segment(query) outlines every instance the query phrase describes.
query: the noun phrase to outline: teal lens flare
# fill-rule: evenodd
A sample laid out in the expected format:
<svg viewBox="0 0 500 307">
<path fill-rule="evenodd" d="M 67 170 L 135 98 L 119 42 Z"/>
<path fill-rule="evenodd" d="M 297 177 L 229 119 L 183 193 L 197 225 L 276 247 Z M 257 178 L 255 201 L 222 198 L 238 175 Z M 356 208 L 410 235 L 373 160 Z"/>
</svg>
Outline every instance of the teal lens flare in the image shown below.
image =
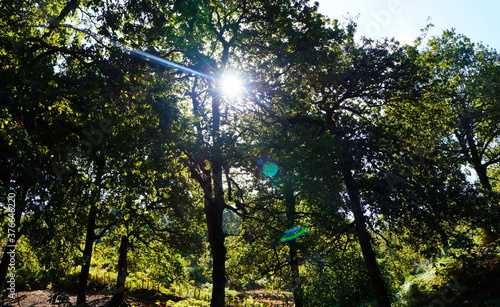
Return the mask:
<svg viewBox="0 0 500 307">
<path fill-rule="evenodd" d="M 262 172 L 265 176 L 270 177 L 274 177 L 278 172 L 278 165 L 272 162 L 267 162 L 263 165 L 262 170 Z"/>
</svg>

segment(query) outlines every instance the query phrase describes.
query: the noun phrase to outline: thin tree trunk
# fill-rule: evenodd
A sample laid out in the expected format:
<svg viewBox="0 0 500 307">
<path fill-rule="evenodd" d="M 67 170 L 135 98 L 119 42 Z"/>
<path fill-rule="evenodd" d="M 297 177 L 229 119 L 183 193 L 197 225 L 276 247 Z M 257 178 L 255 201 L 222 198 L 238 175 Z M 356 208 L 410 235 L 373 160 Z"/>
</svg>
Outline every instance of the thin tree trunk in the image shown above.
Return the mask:
<svg viewBox="0 0 500 307">
<path fill-rule="evenodd" d="M 489 178 L 487 174 L 487 166 L 483 165 L 482 156 L 478 149 L 476 141 L 474 137 L 473 129 L 468 116 L 463 116 L 461 119 L 460 131 L 455 132 L 455 135 L 459 141 L 463 154 L 468 162 L 471 164 L 479 179 L 481 185 L 486 191 L 491 192 L 493 189 Z M 485 239 L 483 244 L 489 244 L 499 238 L 500 234 L 497 227 L 487 227 L 484 229 L 485 235 Z"/>
<path fill-rule="evenodd" d="M 85 246 L 83 252 L 83 263 L 81 267 L 81 271 L 79 276 L 79 280 L 77 288 L 77 307 L 87 306 L 86 301 L 86 293 L 87 285 L 91 263 L 93 248 L 93 244 L 96 237 L 94 232 L 95 230 L 96 220 L 98 211 L 94 203 L 89 212 L 87 224 L 87 229 L 85 242 Z"/>
<path fill-rule="evenodd" d="M 88 216 L 84 250 L 83 251 L 83 262 L 81 266 L 81 270 L 77 287 L 77 306 L 80 307 L 87 306 L 86 301 L 86 293 L 92 257 L 94 239 L 96 239 L 95 231 L 98 212 L 97 203 L 99 202 L 101 191 L 101 186 L 105 162 L 104 158 L 100 158 L 96 166 L 96 177 L 95 184 L 92 190 L 90 200 L 90 208 Z"/>
<path fill-rule="evenodd" d="M 301 279 L 299 269 L 298 250 L 297 241 L 293 240 L 289 242 L 289 248 L 290 264 L 292 276 L 292 289 L 294 300 L 295 307 L 303 307 L 304 305 L 303 292 Z"/>
<path fill-rule="evenodd" d="M 370 233 L 367 230 L 358 190 L 348 165 L 342 165 L 342 173 L 349 197 L 350 207 L 354 217 L 357 234 L 362 253 L 376 300 L 377 302 L 377 306 L 382 307 L 391 306 L 391 305 L 384 279 L 382 277 L 381 272 L 378 266 L 375 253 L 371 241 Z"/>
<path fill-rule="evenodd" d="M 115 288 L 115 292 L 111 300 L 109 305 L 110 307 L 119 306 L 124 303 L 126 290 L 125 285 L 126 279 L 128 275 L 127 266 L 127 260 L 129 241 L 129 237 L 126 235 L 122 236 L 119 250 L 118 269 L 118 273 L 117 280 Z"/>
<path fill-rule="evenodd" d="M 300 274 L 299 268 L 299 264 L 298 253 L 299 249 L 296 240 L 291 240 L 293 241 L 288 242 L 289 250 L 290 266 L 292 277 L 292 290 L 294 299 L 295 307 L 303 307 L 304 303 L 303 298 L 303 293 Z M 296 204 L 294 195 L 294 191 L 291 183 L 287 182 L 285 188 L 285 198 L 286 212 L 288 224 L 289 229 L 290 228 L 295 226 L 296 211 Z"/>
</svg>

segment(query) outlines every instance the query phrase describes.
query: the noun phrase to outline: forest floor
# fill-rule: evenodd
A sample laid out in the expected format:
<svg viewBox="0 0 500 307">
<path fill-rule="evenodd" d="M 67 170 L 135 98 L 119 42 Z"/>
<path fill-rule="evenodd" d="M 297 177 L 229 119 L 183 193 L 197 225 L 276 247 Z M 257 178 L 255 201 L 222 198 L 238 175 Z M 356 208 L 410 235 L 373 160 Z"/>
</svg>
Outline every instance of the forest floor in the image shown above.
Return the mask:
<svg viewBox="0 0 500 307">
<path fill-rule="evenodd" d="M 56 303 L 51 303 L 51 299 L 55 293 L 51 290 L 37 290 L 35 291 L 24 291 L 16 293 L 16 300 L 8 299 L 0 300 L 0 306 L 11 307 L 35 307 L 70 306 L 69 304 L 65 305 L 61 302 L 71 303 L 71 306 L 76 306 L 76 294 L 67 294 L 67 297 L 59 297 Z M 158 306 L 166 306 L 165 303 L 170 300 L 176 302 L 186 299 L 182 297 L 160 294 L 155 291 L 147 290 L 136 290 L 126 295 L 126 302 L 131 306 L 139 307 Z M 241 293 L 237 296 L 242 297 L 253 296 L 255 301 L 261 303 L 265 306 L 293 306 L 292 302 L 286 302 L 275 296 L 271 292 L 261 291 L 250 291 Z M 112 296 L 111 291 L 101 291 L 87 294 L 87 302 L 89 306 L 96 307 L 105 306 L 110 300 Z M 227 306 L 244 306 L 236 303 L 230 304 Z"/>
<path fill-rule="evenodd" d="M 51 290 L 38 290 L 36 291 L 28 291 L 16 292 L 16 300 L 5 300 L 1 302 L 1 306 L 24 307 L 31 307 L 54 306 L 65 306 L 61 303 L 60 305 L 51 303 L 51 298 L 55 293 Z M 90 306 L 104 306 L 110 299 L 112 295 L 108 293 L 91 293 L 87 295 L 87 301 Z M 144 303 L 137 301 L 132 297 L 128 297 L 129 303 L 142 307 L 145 306 L 152 306 L 148 302 Z M 67 299 L 73 306 L 76 305 L 76 295 L 68 295 Z M 61 299 L 58 301 L 61 302 Z"/>
</svg>

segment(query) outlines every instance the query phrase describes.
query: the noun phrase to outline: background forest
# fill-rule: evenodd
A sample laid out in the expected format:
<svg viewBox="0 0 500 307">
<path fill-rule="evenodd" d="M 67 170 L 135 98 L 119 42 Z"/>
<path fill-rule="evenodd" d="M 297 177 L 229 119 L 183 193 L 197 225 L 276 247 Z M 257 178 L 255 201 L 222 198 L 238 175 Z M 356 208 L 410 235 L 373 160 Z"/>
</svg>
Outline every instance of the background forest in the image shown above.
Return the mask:
<svg viewBox="0 0 500 307">
<path fill-rule="evenodd" d="M 426 40 L 425 29 L 412 46 L 392 40 L 355 40 L 356 22 L 332 20 L 318 13 L 317 4 L 304 0 L 133 0 L 111 1 L 82 0 L 0 1 L 0 219 L 3 253 L 0 263 L 0 283 L 6 305 L 15 273 L 15 292 L 52 289 L 52 303 L 69 304 L 67 294 L 76 295 L 77 306 L 88 306 L 87 294 L 108 290 L 108 306 L 123 306 L 136 289 L 147 288 L 153 306 L 272 306 L 316 306 L 500 306 L 500 208 L 499 204 L 500 152 L 500 55 L 451 29 Z M 244 85 L 238 93 L 224 91 L 223 78 L 237 74 Z M 138 52 L 145 52 L 181 65 L 180 70 L 145 57 Z M 286 231 L 294 229 L 303 235 L 291 240 L 280 240 Z M 15 263 L 11 261 L 10 246 L 15 246 Z"/>
</svg>

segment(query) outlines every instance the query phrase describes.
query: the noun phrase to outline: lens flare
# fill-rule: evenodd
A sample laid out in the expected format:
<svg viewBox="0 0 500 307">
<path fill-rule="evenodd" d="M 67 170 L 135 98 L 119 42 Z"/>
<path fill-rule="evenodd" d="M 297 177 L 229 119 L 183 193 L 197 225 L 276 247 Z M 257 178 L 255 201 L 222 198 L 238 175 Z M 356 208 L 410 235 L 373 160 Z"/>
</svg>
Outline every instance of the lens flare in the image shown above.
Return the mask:
<svg viewBox="0 0 500 307">
<path fill-rule="evenodd" d="M 265 162 L 262 168 L 262 172 L 265 176 L 269 177 L 273 177 L 278 173 L 279 169 L 277 165 L 273 162 Z"/>
<path fill-rule="evenodd" d="M 178 70 L 197 75 L 206 79 L 213 80 L 213 77 L 209 75 L 203 73 L 189 68 L 184 66 L 167 60 L 153 55 L 145 52 L 129 48 L 119 45 L 118 46 L 122 48 L 123 48 L 133 54 L 138 55 L 160 65 L 170 67 Z"/>
<path fill-rule="evenodd" d="M 295 227 L 291 229 L 284 232 L 285 235 L 291 234 L 297 231 L 302 227 L 300 226 L 296 226 L 298 227 Z"/>
<path fill-rule="evenodd" d="M 264 155 L 257 160 L 257 167 L 260 172 L 267 177 L 273 177 L 278 173 L 279 169 L 277 161 L 269 156 L 265 155 Z"/>
<path fill-rule="evenodd" d="M 296 226 L 296 227 L 290 229 L 284 232 L 284 235 L 280 238 L 280 242 L 287 242 L 295 239 L 305 234 L 308 230 L 308 228 L 300 226 Z"/>
<path fill-rule="evenodd" d="M 81 29 L 68 24 L 61 24 L 60 26 L 66 27 L 85 34 L 91 37 L 98 42 L 104 45 L 112 45 L 130 53 L 144 58 L 150 61 L 160 65 L 173 68 L 182 71 L 196 75 L 209 80 L 214 80 L 213 76 L 192 69 L 187 67 L 170 61 L 143 51 L 133 49 L 120 44 L 116 41 L 102 37 L 102 38 L 98 37 L 95 33 L 85 29 Z M 108 43 L 105 42 L 108 41 Z"/>
</svg>

